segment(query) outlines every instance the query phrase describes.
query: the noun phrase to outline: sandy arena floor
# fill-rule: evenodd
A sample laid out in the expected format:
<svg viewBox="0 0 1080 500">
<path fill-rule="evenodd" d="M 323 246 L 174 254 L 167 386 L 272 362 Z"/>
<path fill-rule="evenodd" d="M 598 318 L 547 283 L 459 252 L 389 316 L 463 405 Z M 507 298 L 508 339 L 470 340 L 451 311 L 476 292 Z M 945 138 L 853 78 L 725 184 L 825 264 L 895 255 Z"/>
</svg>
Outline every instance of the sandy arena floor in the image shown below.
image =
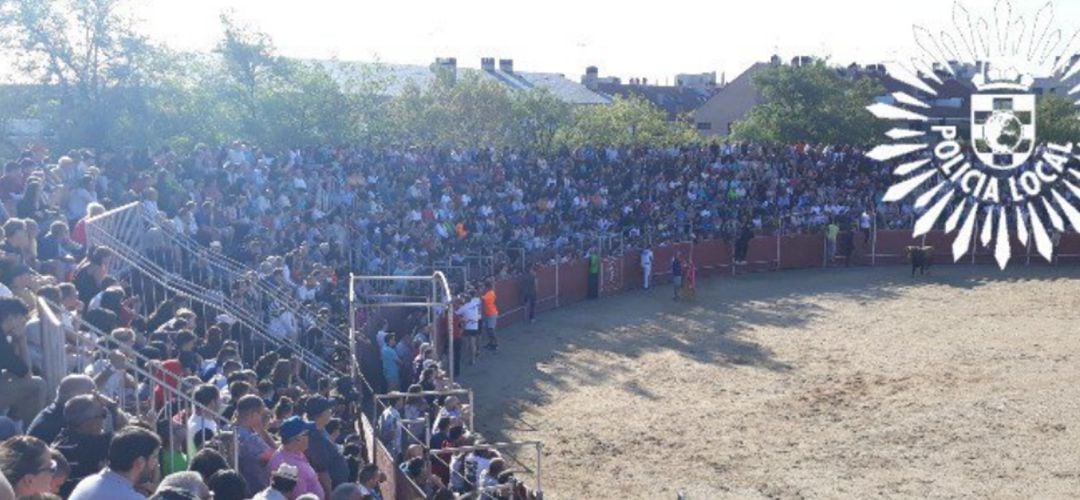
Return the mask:
<svg viewBox="0 0 1080 500">
<path fill-rule="evenodd" d="M 545 442 L 543 486 L 548 499 L 674 498 L 681 490 L 688 499 L 743 498 L 993 497 L 998 498 L 1076 498 L 1080 486 L 1080 268 L 1012 268 L 1002 273 L 995 268 L 935 267 L 933 277 L 912 280 L 902 268 L 797 271 L 704 282 L 695 303 L 674 303 L 667 286 L 543 314 L 536 324 L 504 330 L 501 352 L 465 369 L 464 381 L 477 390 L 479 429 L 494 439 L 539 439 Z"/>
</svg>

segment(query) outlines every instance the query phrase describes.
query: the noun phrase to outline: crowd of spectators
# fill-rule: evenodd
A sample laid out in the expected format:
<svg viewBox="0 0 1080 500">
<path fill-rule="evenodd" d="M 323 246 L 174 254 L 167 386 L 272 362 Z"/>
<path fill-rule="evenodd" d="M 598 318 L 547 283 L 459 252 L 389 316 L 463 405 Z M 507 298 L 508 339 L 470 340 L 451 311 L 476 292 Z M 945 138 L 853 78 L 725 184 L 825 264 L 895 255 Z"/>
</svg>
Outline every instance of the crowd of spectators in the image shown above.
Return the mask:
<svg viewBox="0 0 1080 500">
<path fill-rule="evenodd" d="M 654 149 L 589 148 L 546 155 L 512 151 L 367 150 L 350 146 L 271 151 L 238 141 L 215 149 L 201 145 L 183 154 L 170 150 L 74 150 L 58 155 L 33 147 L 5 164 L 0 183 L 0 413 L 0 469 L 18 498 L 209 498 L 380 498 L 381 472 L 369 463 L 357 425 L 359 393 L 348 378 L 330 378 L 308 371 L 289 348 L 255 350 L 236 319 L 175 295 L 147 293 L 147 285 L 112 273 L 118 251 L 90 244 L 86 219 L 131 202 L 160 227 L 148 232 L 148 258 L 231 300 L 263 321 L 269 335 L 331 359 L 339 368 L 348 358 L 323 328 L 346 323 L 348 272 L 405 275 L 463 263 L 477 254 L 494 260 L 497 274 L 518 273 L 534 264 L 584 256 L 604 234 L 619 234 L 635 247 L 694 238 L 741 238 L 749 231 L 817 231 L 837 218 L 873 213 L 890 228 L 909 223 L 911 207 L 887 208 L 876 201 L 889 183 L 889 173 L 854 149 L 800 145 L 777 148 L 741 145 Z M 433 347 L 440 329 L 416 314 L 399 326 L 374 329 L 386 391 L 405 390 L 380 406 L 376 432 L 410 478 L 433 498 L 450 498 L 482 487 L 509 486 L 489 498 L 516 498 L 522 495 L 508 463 L 471 428 L 470 408 L 456 395 L 432 394 L 454 390 Z M 459 285 L 454 309 L 438 312 L 455 318 L 453 370 L 460 373 L 462 357 L 474 363 L 481 347 L 497 351 L 494 275 Z M 51 394 L 41 377 L 44 362 L 40 298 L 65 327 L 69 373 Z M 182 239 L 251 269 L 248 281 L 233 279 L 211 264 L 184 256 L 174 245 Z M 267 288 L 281 294 L 265 301 Z"/>
</svg>

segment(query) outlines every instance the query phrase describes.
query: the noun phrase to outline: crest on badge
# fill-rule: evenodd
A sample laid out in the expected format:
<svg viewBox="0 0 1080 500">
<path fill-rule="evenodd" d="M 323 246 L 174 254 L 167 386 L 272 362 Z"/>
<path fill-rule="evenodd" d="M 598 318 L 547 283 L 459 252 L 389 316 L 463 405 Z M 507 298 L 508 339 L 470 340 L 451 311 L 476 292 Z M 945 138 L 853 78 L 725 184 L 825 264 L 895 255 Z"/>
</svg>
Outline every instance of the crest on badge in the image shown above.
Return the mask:
<svg viewBox="0 0 1080 500">
<path fill-rule="evenodd" d="M 1022 75 L 1014 69 L 1002 71 L 985 64 L 983 70 L 971 80 L 978 92 L 971 95 L 971 143 L 974 153 L 983 164 L 995 170 L 1008 170 L 1016 168 L 1032 157 L 1036 143 L 1036 96 L 1030 92 L 1034 79 L 1031 75 Z"/>
</svg>

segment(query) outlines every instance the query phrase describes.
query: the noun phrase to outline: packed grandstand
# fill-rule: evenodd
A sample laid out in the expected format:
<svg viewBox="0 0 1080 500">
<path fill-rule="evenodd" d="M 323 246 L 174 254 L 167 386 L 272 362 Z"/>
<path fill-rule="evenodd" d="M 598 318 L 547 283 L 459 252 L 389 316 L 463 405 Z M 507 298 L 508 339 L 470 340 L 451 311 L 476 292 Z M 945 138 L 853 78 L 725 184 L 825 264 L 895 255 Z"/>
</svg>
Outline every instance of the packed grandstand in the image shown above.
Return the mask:
<svg viewBox="0 0 1080 500">
<path fill-rule="evenodd" d="M 498 349 L 498 313 L 527 303 L 534 313 L 540 266 L 567 265 L 608 252 L 640 259 L 638 251 L 690 242 L 734 246 L 724 259 L 746 262 L 746 243 L 756 235 L 830 234 L 825 252 L 849 255 L 870 228 L 908 228 L 915 211 L 911 205 L 880 203 L 892 172 L 852 148 L 801 144 L 774 148 L 744 144 L 658 149 L 587 148 L 544 155 L 518 151 L 368 150 L 344 146 L 273 151 L 238 141 L 219 147 L 196 146 L 192 151 L 76 150 L 57 155 L 37 147 L 6 163 L 0 182 L 4 240 L 0 262 L 0 427 L 0 469 L 19 497 L 210 498 L 379 498 L 529 498 L 537 495 L 538 464 L 528 467 L 513 449 L 488 440 L 475 431 L 471 393 L 453 378 L 479 352 Z M 392 311 L 373 305 L 428 293 L 396 282 L 361 290 L 371 301 L 357 308 L 351 275 L 428 276 L 444 270 L 453 296 L 440 307 Z M 648 275 L 667 274 L 670 251 Z M 838 250 L 833 226 L 849 235 Z M 580 273 L 599 272 L 588 263 Z"/>
</svg>

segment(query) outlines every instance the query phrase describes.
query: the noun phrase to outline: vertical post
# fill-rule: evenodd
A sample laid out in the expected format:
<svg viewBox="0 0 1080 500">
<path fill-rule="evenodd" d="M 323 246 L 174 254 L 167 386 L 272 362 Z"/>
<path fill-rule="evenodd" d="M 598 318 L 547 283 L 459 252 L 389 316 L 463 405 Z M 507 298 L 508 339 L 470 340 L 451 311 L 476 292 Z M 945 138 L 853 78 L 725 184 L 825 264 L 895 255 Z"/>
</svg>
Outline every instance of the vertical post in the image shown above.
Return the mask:
<svg viewBox="0 0 1080 500">
<path fill-rule="evenodd" d="M 355 274 L 350 271 L 349 280 L 349 337 L 350 361 L 350 374 L 354 381 L 358 378 L 358 364 L 356 348 L 356 325 L 355 288 Z"/>
<path fill-rule="evenodd" d="M 539 495 L 539 498 L 542 498 L 542 444 L 538 442 L 536 446 L 537 454 L 537 463 L 536 486 L 536 491 Z"/>
<path fill-rule="evenodd" d="M 446 294 L 445 300 L 446 308 L 445 313 L 446 317 L 447 337 L 448 368 L 449 380 L 452 386 L 455 377 L 454 362 L 455 347 L 453 335 L 454 331 L 453 324 L 453 320 L 455 312 L 453 309 L 454 304 L 453 297 L 449 282 L 444 274 L 443 276 Z"/>
<path fill-rule="evenodd" d="M 828 235 L 827 230 L 823 235 L 824 252 L 823 255 L 823 268 L 827 268 L 828 266 L 829 255 L 828 254 Z"/>
<path fill-rule="evenodd" d="M 780 270 L 781 264 L 781 239 L 783 235 L 783 218 L 781 215 L 779 226 L 777 231 L 776 240 L 776 268 Z"/>
<path fill-rule="evenodd" d="M 561 259 L 558 250 L 556 250 L 555 265 L 555 308 L 559 308 L 559 298 L 560 294 L 559 277 L 559 265 Z"/>
<path fill-rule="evenodd" d="M 876 243 L 877 235 L 876 212 L 872 218 L 871 239 L 871 267 L 876 266 Z"/>
<path fill-rule="evenodd" d="M 597 291 L 597 298 L 603 297 L 604 283 L 604 254 L 603 249 L 604 241 L 604 237 L 601 235 L 598 239 L 598 247 L 597 252 L 599 268 Z M 590 268 L 591 266 L 591 257 L 590 259 Z"/>
<path fill-rule="evenodd" d="M 469 404 L 470 409 L 469 416 L 470 421 L 469 424 L 469 430 L 474 432 L 475 428 L 474 422 L 475 414 L 474 391 L 471 389 L 468 390 Z"/>
<path fill-rule="evenodd" d="M 970 261 L 971 265 L 976 265 L 976 255 L 978 247 L 979 231 L 979 222 L 976 214 L 976 218 L 972 238 L 971 257 Z"/>
<path fill-rule="evenodd" d="M 1031 250 L 1030 237 L 1029 235 L 1029 239 L 1026 243 L 1025 241 L 1026 253 L 1026 265 L 1030 266 L 1031 262 Z"/>
</svg>

